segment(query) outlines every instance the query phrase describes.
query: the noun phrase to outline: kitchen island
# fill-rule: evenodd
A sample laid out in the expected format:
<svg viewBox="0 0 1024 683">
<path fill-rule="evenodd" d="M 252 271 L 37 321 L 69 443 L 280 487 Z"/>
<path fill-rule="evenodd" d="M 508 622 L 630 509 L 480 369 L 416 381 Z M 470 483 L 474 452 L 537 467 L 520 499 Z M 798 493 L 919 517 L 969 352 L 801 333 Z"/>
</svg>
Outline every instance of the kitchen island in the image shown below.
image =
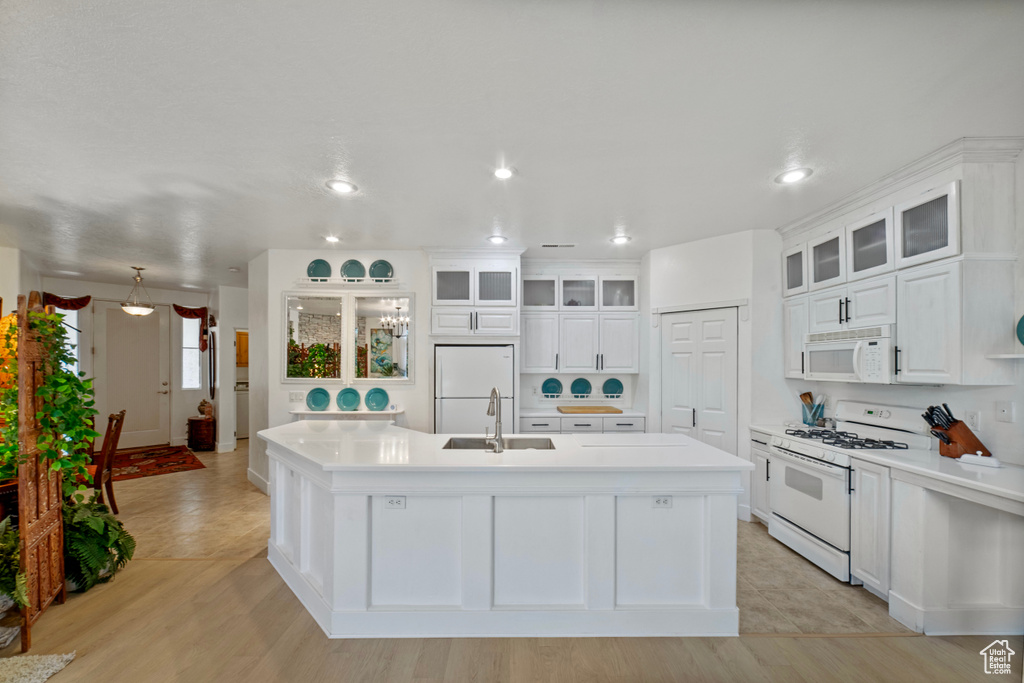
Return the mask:
<svg viewBox="0 0 1024 683">
<path fill-rule="evenodd" d="M 582 636 L 736 635 L 736 510 L 742 471 L 753 469 L 751 463 L 679 434 L 545 434 L 539 450 L 515 449 L 512 436 L 503 453 L 445 448 L 453 435 L 424 434 L 376 421 L 301 421 L 261 431 L 258 436 L 268 442 L 272 525 L 267 555 L 275 568 L 329 637 Z"/>
</svg>

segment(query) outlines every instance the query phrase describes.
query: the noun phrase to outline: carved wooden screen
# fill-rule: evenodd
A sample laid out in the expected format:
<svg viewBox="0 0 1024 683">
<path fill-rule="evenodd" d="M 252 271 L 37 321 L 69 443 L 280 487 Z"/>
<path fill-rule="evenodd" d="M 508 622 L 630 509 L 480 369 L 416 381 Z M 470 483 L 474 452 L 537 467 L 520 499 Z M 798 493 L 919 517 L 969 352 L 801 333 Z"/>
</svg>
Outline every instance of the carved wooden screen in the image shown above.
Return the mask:
<svg viewBox="0 0 1024 683">
<path fill-rule="evenodd" d="M 29 604 L 22 609 L 23 621 L 21 636 L 21 650 L 26 653 L 31 646 L 30 631 L 32 626 L 55 599 L 62 603 L 66 597 L 63 552 L 62 498 L 60 476 L 39 460 L 39 450 L 36 444 L 41 430 L 36 414 L 40 406 L 36 391 L 42 380 L 46 359 L 43 345 L 29 333 L 28 311 L 43 312 L 39 292 L 31 292 L 27 302 L 23 295 L 18 297 L 19 442 L 23 457 L 18 469 L 19 525 L 21 540 L 21 569 L 26 574 Z"/>
</svg>

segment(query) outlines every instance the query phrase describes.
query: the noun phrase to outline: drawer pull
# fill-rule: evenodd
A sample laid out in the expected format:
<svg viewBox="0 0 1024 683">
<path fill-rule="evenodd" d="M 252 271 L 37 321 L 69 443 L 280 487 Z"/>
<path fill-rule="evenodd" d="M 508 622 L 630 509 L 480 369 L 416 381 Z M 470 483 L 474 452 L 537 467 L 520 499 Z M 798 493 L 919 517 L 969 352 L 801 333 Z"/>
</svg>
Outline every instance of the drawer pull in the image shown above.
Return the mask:
<svg viewBox="0 0 1024 683">
<path fill-rule="evenodd" d="M 538 427 L 544 427 L 551 426 L 550 423 L 531 423 L 531 426 Z"/>
<path fill-rule="evenodd" d="M 768 444 L 765 442 L 754 439 L 752 439 L 753 442 L 761 445 L 765 446 Z"/>
<path fill-rule="evenodd" d="M 616 426 L 634 426 L 634 424 L 632 423 L 616 423 Z"/>
<path fill-rule="evenodd" d="M 577 423 L 573 425 L 576 427 L 589 427 L 594 426 L 590 423 L 585 423 L 581 424 Z"/>
</svg>

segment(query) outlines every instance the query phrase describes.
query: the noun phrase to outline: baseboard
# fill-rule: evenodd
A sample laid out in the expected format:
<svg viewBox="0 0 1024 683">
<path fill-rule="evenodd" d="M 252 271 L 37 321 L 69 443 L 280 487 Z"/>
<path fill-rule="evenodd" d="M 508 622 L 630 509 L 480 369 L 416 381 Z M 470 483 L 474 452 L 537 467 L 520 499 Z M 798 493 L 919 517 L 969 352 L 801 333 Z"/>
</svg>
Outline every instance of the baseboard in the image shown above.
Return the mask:
<svg viewBox="0 0 1024 683">
<path fill-rule="evenodd" d="M 186 446 L 188 441 L 187 437 L 175 437 L 170 440 L 170 446 Z"/>
<path fill-rule="evenodd" d="M 264 493 L 269 495 L 269 484 L 268 480 L 261 476 L 250 468 L 247 471 L 247 477 L 250 482 Z"/>
<path fill-rule="evenodd" d="M 998 636 L 1019 635 L 1024 634 L 1024 608 L 1008 607 L 978 607 L 934 609 L 923 609 L 909 602 L 891 590 L 889 596 L 889 610 L 890 616 L 914 631 L 930 636 L 974 635 Z"/>
<path fill-rule="evenodd" d="M 237 447 L 237 441 L 233 439 L 228 442 L 219 443 L 217 446 L 217 453 L 233 452 Z"/>
<path fill-rule="evenodd" d="M 751 510 L 749 505 L 743 504 L 739 504 L 737 510 L 737 516 L 740 521 L 749 522 L 751 521 Z"/>
</svg>

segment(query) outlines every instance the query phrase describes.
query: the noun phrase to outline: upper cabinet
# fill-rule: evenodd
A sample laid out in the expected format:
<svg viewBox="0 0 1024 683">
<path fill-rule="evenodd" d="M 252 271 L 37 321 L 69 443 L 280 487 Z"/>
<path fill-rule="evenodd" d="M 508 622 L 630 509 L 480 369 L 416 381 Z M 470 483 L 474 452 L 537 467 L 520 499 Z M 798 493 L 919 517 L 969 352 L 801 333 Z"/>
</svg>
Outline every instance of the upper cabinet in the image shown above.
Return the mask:
<svg viewBox="0 0 1024 683">
<path fill-rule="evenodd" d="M 959 254 L 960 248 L 960 239 L 958 183 L 954 181 L 925 192 L 895 207 L 895 242 L 897 267 L 902 268 L 916 265 Z"/>
<path fill-rule="evenodd" d="M 571 276 L 561 276 L 560 281 L 561 285 L 560 308 L 564 310 L 570 310 L 575 312 L 594 311 L 599 310 L 598 287 L 599 276 L 595 275 L 573 275 Z"/>
<path fill-rule="evenodd" d="M 846 281 L 845 242 L 841 231 L 834 231 L 808 242 L 808 251 L 811 277 L 809 285 L 810 290 L 823 289 Z"/>
<path fill-rule="evenodd" d="M 517 306 L 518 280 L 518 267 L 515 261 L 460 260 L 432 266 L 433 288 L 432 304 L 436 306 Z"/>
<path fill-rule="evenodd" d="M 807 243 L 801 243 L 783 252 L 783 292 L 785 296 L 808 292 L 807 275 Z"/>
<path fill-rule="evenodd" d="M 634 276 L 600 276 L 600 311 L 639 311 L 638 292 L 638 278 Z"/>
<path fill-rule="evenodd" d="M 847 278 L 850 282 L 893 271 L 894 266 L 893 231 L 893 208 L 888 208 L 881 212 L 874 213 L 865 218 L 845 226 Z"/>
<path fill-rule="evenodd" d="M 522 286 L 522 306 L 523 310 L 542 311 L 559 311 L 559 277 L 555 275 L 538 275 L 530 276 L 524 275 Z"/>
<path fill-rule="evenodd" d="M 615 273 L 596 265 L 590 268 L 551 265 L 544 268 L 544 272 L 536 272 L 527 267 L 524 271 L 522 286 L 522 308 L 524 312 L 560 311 L 568 313 L 639 311 L 639 292 L 638 267 L 622 268 L 614 267 Z"/>
</svg>

